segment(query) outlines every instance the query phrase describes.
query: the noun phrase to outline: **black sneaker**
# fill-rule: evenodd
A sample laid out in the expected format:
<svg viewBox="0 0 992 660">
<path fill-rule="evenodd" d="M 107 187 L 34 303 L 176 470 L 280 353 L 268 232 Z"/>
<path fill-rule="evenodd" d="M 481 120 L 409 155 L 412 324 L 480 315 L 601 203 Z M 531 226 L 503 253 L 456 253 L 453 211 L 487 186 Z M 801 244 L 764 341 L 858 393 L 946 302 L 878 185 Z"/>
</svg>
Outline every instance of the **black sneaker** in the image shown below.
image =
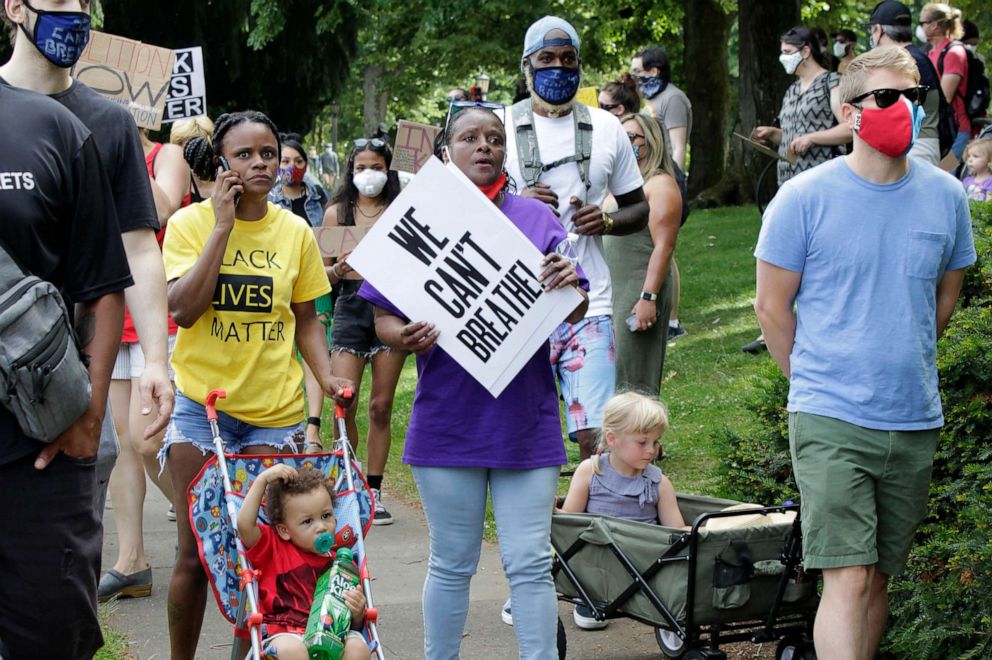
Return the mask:
<svg viewBox="0 0 992 660">
<path fill-rule="evenodd" d="M 608 625 L 608 621 L 600 621 L 594 618 L 593 613 L 589 608 L 583 605 L 576 605 L 573 614 L 573 619 L 577 627 L 586 630 L 598 630 L 605 629 Z"/>
<path fill-rule="evenodd" d="M 668 329 L 668 340 L 675 340 L 688 335 L 688 333 L 680 322 L 677 322 L 675 325 L 669 324 Z"/>
<path fill-rule="evenodd" d="M 381 490 L 373 488 L 371 490 L 375 503 L 375 512 L 373 524 L 376 525 L 391 525 L 394 521 L 392 515 L 386 510 L 382 503 L 382 499 Z"/>
<path fill-rule="evenodd" d="M 742 347 L 742 351 L 749 354 L 756 355 L 761 353 L 767 351 L 767 347 L 764 338 L 759 338 Z"/>
</svg>

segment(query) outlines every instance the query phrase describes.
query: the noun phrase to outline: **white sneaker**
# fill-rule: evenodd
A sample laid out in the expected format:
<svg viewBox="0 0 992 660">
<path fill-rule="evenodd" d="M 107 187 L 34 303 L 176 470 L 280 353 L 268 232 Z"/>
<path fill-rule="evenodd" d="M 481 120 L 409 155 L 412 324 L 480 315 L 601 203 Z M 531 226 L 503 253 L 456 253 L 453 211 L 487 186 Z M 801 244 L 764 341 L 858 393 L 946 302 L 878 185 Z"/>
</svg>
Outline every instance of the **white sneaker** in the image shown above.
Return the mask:
<svg viewBox="0 0 992 660">
<path fill-rule="evenodd" d="M 513 626 L 513 621 L 510 602 L 508 599 L 501 610 L 501 620 L 507 625 Z"/>
<path fill-rule="evenodd" d="M 386 510 L 382 503 L 382 499 L 381 490 L 373 488 L 371 490 L 375 504 L 375 512 L 373 524 L 377 526 L 382 525 L 391 525 L 394 521 L 392 515 Z"/>
<path fill-rule="evenodd" d="M 575 624 L 580 628 L 586 630 L 600 630 L 605 628 L 609 625 L 607 621 L 600 621 L 594 618 L 591 610 L 583 605 L 577 605 L 573 611 L 573 619 Z"/>
</svg>

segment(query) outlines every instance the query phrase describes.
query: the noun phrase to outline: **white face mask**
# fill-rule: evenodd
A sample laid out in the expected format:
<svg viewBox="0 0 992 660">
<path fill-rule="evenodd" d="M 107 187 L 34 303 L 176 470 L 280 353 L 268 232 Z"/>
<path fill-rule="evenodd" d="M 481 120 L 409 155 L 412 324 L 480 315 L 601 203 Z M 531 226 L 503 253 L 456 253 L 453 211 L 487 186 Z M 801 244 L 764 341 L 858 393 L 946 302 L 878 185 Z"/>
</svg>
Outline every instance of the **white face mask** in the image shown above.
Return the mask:
<svg viewBox="0 0 992 660">
<path fill-rule="evenodd" d="M 843 58 L 847 53 L 847 44 L 845 43 L 835 41 L 833 47 L 833 53 L 835 57 L 839 58 Z"/>
<path fill-rule="evenodd" d="M 368 197 L 376 197 L 381 193 L 387 181 L 387 173 L 380 171 L 367 169 L 353 175 L 353 180 L 354 184 L 360 193 Z"/>
<path fill-rule="evenodd" d="M 779 59 L 787 74 L 794 74 L 799 65 L 803 60 L 801 51 L 797 51 L 790 54 L 780 54 Z"/>
<path fill-rule="evenodd" d="M 921 42 L 928 42 L 928 38 L 924 29 L 922 25 L 917 25 L 915 31 L 915 35 L 917 39 Z"/>
</svg>

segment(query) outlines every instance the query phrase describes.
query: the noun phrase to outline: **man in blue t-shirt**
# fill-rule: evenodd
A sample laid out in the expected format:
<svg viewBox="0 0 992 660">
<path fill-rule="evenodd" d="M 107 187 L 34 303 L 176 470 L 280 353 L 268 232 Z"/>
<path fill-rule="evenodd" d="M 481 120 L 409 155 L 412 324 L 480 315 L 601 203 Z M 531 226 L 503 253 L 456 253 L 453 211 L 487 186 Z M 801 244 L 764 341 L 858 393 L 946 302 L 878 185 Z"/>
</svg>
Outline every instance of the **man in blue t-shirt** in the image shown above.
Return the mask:
<svg viewBox="0 0 992 660">
<path fill-rule="evenodd" d="M 925 515 L 934 450 L 943 421 L 936 368 L 936 342 L 951 317 L 966 267 L 976 260 L 967 201 L 960 183 L 931 164 L 906 158 L 923 120 L 917 65 L 903 47 L 882 46 L 860 56 L 851 63 L 839 87 L 844 120 L 853 131 L 853 152 L 789 180 L 767 209 L 755 254 L 758 260 L 756 309 L 769 351 L 790 381 L 788 405 L 791 454 L 801 498 L 805 566 L 823 570 L 824 590 L 813 633 L 818 658 L 873 658 L 887 616 L 887 578 L 904 569 L 916 527 Z"/>
</svg>

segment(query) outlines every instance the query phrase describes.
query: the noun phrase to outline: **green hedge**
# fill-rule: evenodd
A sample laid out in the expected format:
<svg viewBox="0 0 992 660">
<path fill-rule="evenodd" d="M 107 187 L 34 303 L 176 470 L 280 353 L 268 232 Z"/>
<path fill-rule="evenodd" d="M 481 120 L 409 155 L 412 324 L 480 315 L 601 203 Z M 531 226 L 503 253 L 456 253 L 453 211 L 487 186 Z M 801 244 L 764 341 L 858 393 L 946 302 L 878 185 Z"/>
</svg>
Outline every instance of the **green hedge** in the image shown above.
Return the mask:
<svg viewBox="0 0 992 660">
<path fill-rule="evenodd" d="M 883 656 L 895 658 L 992 658 L 992 204 L 972 203 L 972 216 L 979 261 L 967 271 L 958 308 L 938 346 L 938 365 L 945 422 L 935 459 L 928 517 L 919 530 L 906 573 L 891 581 L 891 624 L 883 646 Z M 785 403 L 789 384 L 772 362 L 750 385 L 745 406 L 753 416 L 753 430 L 726 429 L 723 438 L 728 458 L 724 465 L 725 487 L 730 496 L 750 501 L 773 503 L 798 498 L 789 460 Z"/>
</svg>

